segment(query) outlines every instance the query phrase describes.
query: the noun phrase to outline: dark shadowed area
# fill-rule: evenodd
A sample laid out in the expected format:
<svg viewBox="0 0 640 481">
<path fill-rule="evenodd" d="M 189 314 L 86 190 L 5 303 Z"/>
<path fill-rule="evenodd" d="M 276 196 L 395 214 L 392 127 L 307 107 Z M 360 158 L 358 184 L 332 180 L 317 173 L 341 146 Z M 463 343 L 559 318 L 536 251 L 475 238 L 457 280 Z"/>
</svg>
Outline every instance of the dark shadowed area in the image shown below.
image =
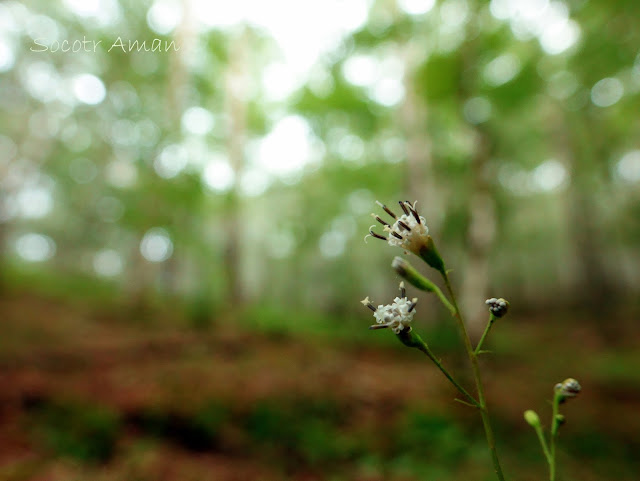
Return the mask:
<svg viewBox="0 0 640 481">
<path fill-rule="evenodd" d="M 0 3 L 0 462 L 0 481 L 254 481 L 495 480 L 481 422 L 474 408 L 453 401 L 458 393 L 420 351 L 403 346 L 389 330 L 367 330 L 376 321 L 360 301 L 368 295 L 374 306 L 393 302 L 400 280 L 390 262 L 401 255 L 444 290 L 439 274 L 408 252 L 365 234 L 389 235 L 370 213 L 391 220 L 375 201 L 402 215 L 398 201 L 414 201 L 443 257 L 474 343 L 479 339 L 490 316 L 484 299 L 501 296 L 510 302 L 509 314 L 495 323 L 480 358 L 499 451 L 507 480 L 547 480 L 547 466 L 533 430 L 523 420 L 523 411 L 535 408 L 548 428 L 554 385 L 568 377 L 579 379 L 583 393 L 561 407 L 566 419 L 558 443 L 558 481 L 638 480 L 640 443 L 640 120 L 640 4 L 635 0 L 295 0 L 212 2 L 205 0 L 11 0 Z M 471 392 L 474 380 L 454 320 L 434 295 L 407 286 L 408 298 L 419 298 L 412 326 Z"/>
</svg>

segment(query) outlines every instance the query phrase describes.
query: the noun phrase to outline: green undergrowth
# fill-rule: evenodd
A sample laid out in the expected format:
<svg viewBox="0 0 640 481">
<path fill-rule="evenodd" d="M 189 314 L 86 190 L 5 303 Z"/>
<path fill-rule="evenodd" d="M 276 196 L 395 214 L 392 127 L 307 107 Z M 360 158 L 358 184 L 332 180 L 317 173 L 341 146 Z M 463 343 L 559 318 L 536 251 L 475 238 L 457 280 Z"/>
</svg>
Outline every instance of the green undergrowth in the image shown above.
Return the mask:
<svg viewBox="0 0 640 481">
<path fill-rule="evenodd" d="M 320 472 L 324 479 L 347 480 L 357 475 L 393 479 L 490 479 L 481 431 L 465 417 L 408 406 L 389 406 L 388 410 L 378 407 L 375 416 L 359 417 L 361 407 L 354 403 L 345 404 L 330 398 L 284 397 L 268 399 L 242 406 L 214 399 L 189 407 L 148 407 L 122 413 L 108 406 L 75 400 L 41 399 L 24 405 L 24 421 L 37 452 L 72 459 L 88 465 L 105 463 L 120 455 L 119 448 L 123 439 L 133 436 L 142 444 L 152 446 L 162 443 L 169 443 L 188 452 L 215 453 L 236 458 L 248 457 L 283 473 L 283 480 L 297 472 Z M 588 459 L 592 473 L 615 473 L 616 479 L 631 480 L 633 466 L 628 462 L 640 446 L 633 438 L 625 441 L 611 439 L 600 429 L 576 426 L 570 435 L 570 441 L 563 444 L 560 454 L 569 469 L 581 459 Z M 533 438 L 525 436 L 524 427 L 507 424 L 497 417 L 497 431 L 501 438 L 512 441 L 498 443 L 510 466 L 527 467 L 525 481 L 537 479 L 539 464 L 539 448 Z"/>
<path fill-rule="evenodd" d="M 114 454 L 117 440 L 122 433 L 122 422 L 120 414 L 109 407 L 77 402 L 56 402 L 38 404 L 32 408 L 28 424 L 35 442 L 46 450 L 58 455 L 73 458 L 90 463 L 103 462 L 111 458 Z"/>
<path fill-rule="evenodd" d="M 26 408 L 25 420 L 35 446 L 45 452 L 91 464 L 106 462 L 117 455 L 118 441 L 128 434 L 135 433 L 139 438 L 172 443 L 188 451 L 201 452 L 218 452 L 233 456 L 249 456 L 284 472 L 309 470 L 340 475 L 372 462 L 374 466 L 388 466 L 398 472 L 418 466 L 423 470 L 436 465 L 450 470 L 471 457 L 469 434 L 464 426 L 438 414 L 412 410 L 402 411 L 373 422 L 362 423 L 354 422 L 357 406 L 345 407 L 333 400 L 284 398 L 265 400 L 241 409 L 212 400 L 186 413 L 150 408 L 128 413 L 119 413 L 106 406 L 75 401 L 41 400 Z"/>
</svg>

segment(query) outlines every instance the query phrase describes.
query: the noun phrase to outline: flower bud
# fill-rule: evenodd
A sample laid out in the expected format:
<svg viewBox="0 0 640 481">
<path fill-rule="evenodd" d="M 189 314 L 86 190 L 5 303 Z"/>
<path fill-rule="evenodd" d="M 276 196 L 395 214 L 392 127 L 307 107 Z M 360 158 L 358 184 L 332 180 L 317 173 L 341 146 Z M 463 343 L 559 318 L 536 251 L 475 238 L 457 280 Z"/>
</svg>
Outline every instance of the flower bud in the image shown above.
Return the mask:
<svg viewBox="0 0 640 481">
<path fill-rule="evenodd" d="M 491 298 L 484 301 L 489 307 L 490 313 L 497 318 L 503 317 L 507 313 L 509 306 L 509 302 L 502 298 Z"/>
<path fill-rule="evenodd" d="M 557 383 L 554 387 L 555 392 L 560 398 L 560 402 L 564 402 L 566 399 L 575 397 L 581 392 L 581 387 L 578 381 L 572 378 L 567 378 L 561 383 Z"/>
<path fill-rule="evenodd" d="M 436 288 L 435 284 L 428 279 L 424 277 L 404 258 L 396 256 L 392 262 L 392 268 L 402 277 L 417 288 L 427 292 L 433 292 Z"/>
<path fill-rule="evenodd" d="M 528 410 L 524 412 L 524 418 L 527 423 L 533 427 L 536 428 L 541 426 L 540 420 L 538 414 L 534 411 L 532 410 Z"/>
</svg>

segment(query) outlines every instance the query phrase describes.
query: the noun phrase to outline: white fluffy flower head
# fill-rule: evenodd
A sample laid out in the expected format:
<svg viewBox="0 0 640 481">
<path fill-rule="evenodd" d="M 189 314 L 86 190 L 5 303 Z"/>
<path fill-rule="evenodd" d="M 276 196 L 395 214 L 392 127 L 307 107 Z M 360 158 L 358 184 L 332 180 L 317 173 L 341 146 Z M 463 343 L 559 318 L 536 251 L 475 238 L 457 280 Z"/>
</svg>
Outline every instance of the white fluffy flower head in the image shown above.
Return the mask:
<svg viewBox="0 0 640 481">
<path fill-rule="evenodd" d="M 407 201 L 400 201 L 399 204 L 405 214 L 398 216 L 385 205 L 377 201 L 376 202 L 381 208 L 394 219 L 394 224 L 389 224 L 376 214 L 371 214 L 379 223 L 383 225 L 383 230 L 388 233 L 388 237 L 375 233 L 372 229 L 373 225 L 369 231 L 370 235 L 378 239 L 387 240 L 389 245 L 398 247 L 418 255 L 422 247 L 426 245 L 429 231 L 424 218 L 417 213 L 415 201 L 413 205 Z"/>
<path fill-rule="evenodd" d="M 370 329 L 376 329 L 391 328 L 394 333 L 398 334 L 407 328 L 407 332 L 411 330 L 411 325 L 415 312 L 415 307 L 417 302 L 417 298 L 410 300 L 406 297 L 404 283 L 400 283 L 401 296 L 395 298 L 392 304 L 384 305 L 380 305 L 376 308 L 371 302 L 368 297 L 361 301 L 363 305 L 369 307 L 372 311 L 377 324 L 370 326 Z"/>
</svg>

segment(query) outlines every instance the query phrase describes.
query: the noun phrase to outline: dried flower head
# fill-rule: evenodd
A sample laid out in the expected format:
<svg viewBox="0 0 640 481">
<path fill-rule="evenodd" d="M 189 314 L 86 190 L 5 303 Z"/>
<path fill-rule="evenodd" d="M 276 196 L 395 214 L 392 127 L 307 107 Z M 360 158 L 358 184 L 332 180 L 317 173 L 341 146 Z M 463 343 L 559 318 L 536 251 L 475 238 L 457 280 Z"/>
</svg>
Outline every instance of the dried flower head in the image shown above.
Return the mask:
<svg viewBox="0 0 640 481">
<path fill-rule="evenodd" d="M 494 316 L 499 318 L 504 316 L 507 312 L 509 307 L 509 302 L 502 298 L 496 299 L 498 298 L 490 298 L 484 302 L 488 305 L 490 311 Z"/>
<path fill-rule="evenodd" d="M 394 333 L 398 334 L 405 329 L 411 331 L 411 322 L 415 313 L 415 307 L 417 303 L 417 297 L 410 300 L 406 297 L 405 287 L 402 281 L 400 285 L 401 296 L 395 298 L 392 304 L 386 305 L 380 305 L 376 308 L 367 296 L 361 303 L 373 311 L 377 324 L 370 326 L 370 329 L 376 329 L 391 328 Z"/>
<path fill-rule="evenodd" d="M 399 217 L 385 205 L 376 200 L 376 203 L 394 220 L 391 225 L 376 214 L 371 214 L 373 218 L 377 220 L 383 226 L 383 230 L 388 233 L 388 237 L 378 234 L 372 230 L 374 226 L 371 226 L 369 232 L 371 236 L 379 239 L 386 240 L 392 246 L 400 247 L 419 256 L 421 251 L 427 245 L 428 239 L 428 229 L 424 217 L 420 216 L 416 209 L 416 201 L 413 205 L 407 201 L 399 201 L 399 204 L 404 213 Z"/>
<path fill-rule="evenodd" d="M 569 398 L 575 397 L 579 394 L 581 390 L 581 386 L 577 380 L 572 378 L 568 378 L 561 383 L 557 383 L 554 387 L 555 392 L 562 396 L 562 400 Z"/>
</svg>

